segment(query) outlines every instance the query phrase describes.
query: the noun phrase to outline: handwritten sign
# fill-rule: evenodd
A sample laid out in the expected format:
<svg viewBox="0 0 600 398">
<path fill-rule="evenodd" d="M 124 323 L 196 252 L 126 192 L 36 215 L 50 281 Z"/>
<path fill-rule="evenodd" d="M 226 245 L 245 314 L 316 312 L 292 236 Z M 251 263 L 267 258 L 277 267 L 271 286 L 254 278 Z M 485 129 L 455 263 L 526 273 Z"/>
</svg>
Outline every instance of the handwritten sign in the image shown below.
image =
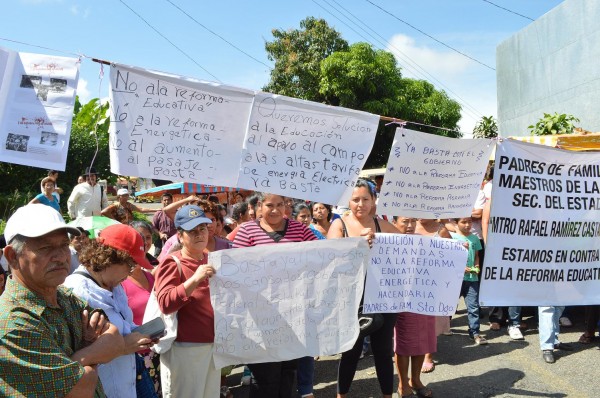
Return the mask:
<svg viewBox="0 0 600 398">
<path fill-rule="evenodd" d="M 347 238 L 333 241 L 321 241 L 267 245 L 241 249 L 224 250 L 210 253 L 209 262 L 215 266 L 217 273 L 210 281 L 211 302 L 214 309 L 215 323 L 214 361 L 217 368 L 233 364 L 289 360 L 305 356 L 330 355 L 349 350 L 358 337 L 357 311 L 362 294 L 366 263 L 369 256 L 369 247 L 363 238 Z"/>
<path fill-rule="evenodd" d="M 238 173 L 243 141 L 253 96 L 252 91 L 131 67 L 114 64 L 111 68 L 111 108 L 110 149 L 111 171 L 116 174 L 235 187 Z"/>
<path fill-rule="evenodd" d="M 371 254 L 371 261 L 368 267 L 363 308 L 363 313 L 390 313 L 409 312 L 428 315 L 451 315 L 455 313 L 467 259 L 467 250 L 462 243 L 455 240 L 414 235 L 396 234 L 376 234 Z"/>
<path fill-rule="evenodd" d="M 481 288 L 480 302 L 484 305 L 502 306 L 523 305 L 543 306 L 600 304 L 600 153 L 579 153 L 505 139 L 497 146 L 492 196 L 492 205 Z"/>
<path fill-rule="evenodd" d="M 21 53 L 0 49 L 0 161 L 55 170 L 65 170 L 80 62 L 77 58 L 60 57 L 37 54 Z"/>
<path fill-rule="evenodd" d="M 397 129 L 390 154 L 378 204 L 379 211 L 383 214 L 422 218 L 449 218 L 470 216 L 487 167 L 488 160 L 493 148 L 489 140 L 479 139 L 457 139 L 428 134 L 406 129 Z"/>
<path fill-rule="evenodd" d="M 377 129 L 379 117 L 372 114 L 265 93 L 257 93 L 253 105 L 243 151 L 241 172 L 238 187 L 275 193 L 296 198 L 313 200 L 331 204 L 346 203 L 371 150 Z"/>
</svg>

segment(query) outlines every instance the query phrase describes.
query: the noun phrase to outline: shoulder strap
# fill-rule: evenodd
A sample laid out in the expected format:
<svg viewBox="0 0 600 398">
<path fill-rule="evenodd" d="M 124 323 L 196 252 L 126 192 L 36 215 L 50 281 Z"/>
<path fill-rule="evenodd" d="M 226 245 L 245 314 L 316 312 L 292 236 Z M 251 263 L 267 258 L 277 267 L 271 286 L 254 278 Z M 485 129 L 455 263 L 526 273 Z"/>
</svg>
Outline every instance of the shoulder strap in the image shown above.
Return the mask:
<svg viewBox="0 0 600 398">
<path fill-rule="evenodd" d="M 342 225 L 343 238 L 344 237 L 348 237 L 348 234 L 346 226 L 342 218 L 340 217 L 339 219 Z"/>
<path fill-rule="evenodd" d="M 375 217 L 373 218 L 375 225 L 377 234 L 378 233 L 382 232 L 381 231 L 381 230 L 377 217 Z"/>
<path fill-rule="evenodd" d="M 172 255 L 171 256 L 174 260 L 176 262 L 180 277 L 182 276 L 182 268 L 180 260 L 176 257 L 177 256 Z"/>
<path fill-rule="evenodd" d="M 92 277 L 87 273 L 80 271 L 75 271 L 71 274 L 75 274 L 80 275 L 93 281 L 97 286 L 101 287 L 99 283 Z"/>
</svg>

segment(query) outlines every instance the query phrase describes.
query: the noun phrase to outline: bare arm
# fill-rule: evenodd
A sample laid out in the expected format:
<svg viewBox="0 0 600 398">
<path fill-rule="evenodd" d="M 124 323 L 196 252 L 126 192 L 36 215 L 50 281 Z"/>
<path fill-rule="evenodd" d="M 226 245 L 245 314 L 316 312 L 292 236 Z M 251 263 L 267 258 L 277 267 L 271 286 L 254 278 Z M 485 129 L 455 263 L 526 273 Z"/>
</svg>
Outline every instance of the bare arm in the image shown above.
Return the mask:
<svg viewBox="0 0 600 398">
<path fill-rule="evenodd" d="M 115 219 L 114 212 L 114 207 L 115 206 L 111 205 L 105 208 L 101 211 L 101 215 L 112 219 Z"/>
<path fill-rule="evenodd" d="M 130 204 L 132 208 L 133 211 L 144 213 L 152 212 L 156 211 L 156 210 L 148 208 L 139 207 L 133 204 Z"/>
<path fill-rule="evenodd" d="M 487 244 L 487 237 L 489 221 L 490 214 L 491 200 L 490 198 L 486 203 L 482 213 L 482 232 L 484 240 L 485 241 L 483 242 Z"/>
<path fill-rule="evenodd" d="M 342 224 L 340 220 L 341 219 L 335 219 L 331 225 L 327 234 L 327 239 L 335 239 L 342 238 L 343 236 Z"/>
<path fill-rule="evenodd" d="M 125 343 L 116 326 L 109 324 L 107 328 L 94 342 L 72 354 L 71 359 L 80 363 L 84 366 L 91 366 L 109 362 L 113 359 L 124 354 L 125 352 Z"/>
<path fill-rule="evenodd" d="M 178 201 L 174 202 L 167 206 L 163 208 L 163 212 L 172 220 L 174 220 L 175 216 L 176 213 L 179 208 L 185 205 L 195 201 L 198 201 L 200 199 L 196 195 L 192 195 L 188 197 Z"/>
<path fill-rule="evenodd" d="M 33 204 L 40 203 L 40 201 L 36 198 L 32 199 L 29 203 L 29 204 Z"/>
</svg>

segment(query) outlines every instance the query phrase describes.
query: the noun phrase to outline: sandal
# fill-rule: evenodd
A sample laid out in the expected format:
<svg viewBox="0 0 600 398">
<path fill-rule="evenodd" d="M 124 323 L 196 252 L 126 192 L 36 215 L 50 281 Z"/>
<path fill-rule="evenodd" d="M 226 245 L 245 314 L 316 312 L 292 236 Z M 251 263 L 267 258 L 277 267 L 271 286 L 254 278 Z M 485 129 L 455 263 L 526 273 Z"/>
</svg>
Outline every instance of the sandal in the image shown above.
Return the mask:
<svg viewBox="0 0 600 398">
<path fill-rule="evenodd" d="M 419 397 L 426 398 L 431 398 L 433 397 L 433 393 L 431 389 L 430 389 L 425 386 L 422 387 L 417 389 L 413 388 L 413 393 Z"/>
<path fill-rule="evenodd" d="M 421 373 L 430 373 L 434 371 L 435 369 L 435 364 L 432 362 L 424 362 L 421 369 Z"/>
<path fill-rule="evenodd" d="M 578 341 L 582 344 L 591 344 L 594 339 L 595 336 L 591 336 L 585 333 L 581 335 Z"/>
<path fill-rule="evenodd" d="M 409 397 L 413 397 L 414 395 L 412 391 L 409 394 L 405 395 L 402 394 L 402 390 L 399 388 L 397 391 L 398 397 L 402 398 Z"/>
<path fill-rule="evenodd" d="M 499 331 L 501 327 L 501 325 L 497 322 L 491 322 L 490 325 L 489 329 L 493 331 Z"/>
</svg>

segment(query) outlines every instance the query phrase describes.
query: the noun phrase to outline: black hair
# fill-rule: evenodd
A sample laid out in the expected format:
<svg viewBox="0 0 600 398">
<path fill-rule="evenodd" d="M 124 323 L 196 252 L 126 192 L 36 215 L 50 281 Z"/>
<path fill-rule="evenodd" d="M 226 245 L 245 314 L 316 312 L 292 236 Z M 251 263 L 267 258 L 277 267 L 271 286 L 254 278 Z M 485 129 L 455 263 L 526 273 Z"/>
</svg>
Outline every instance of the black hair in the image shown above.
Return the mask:
<svg viewBox="0 0 600 398">
<path fill-rule="evenodd" d="M 354 187 L 355 188 L 367 188 L 370 193 L 371 197 L 376 197 L 376 184 L 372 181 L 368 179 L 364 178 L 359 178 L 356 183 Z"/>
<path fill-rule="evenodd" d="M 161 198 L 166 197 L 170 197 L 168 198 L 173 199 L 173 195 L 170 193 L 166 192 L 162 194 L 161 197 Z"/>
<path fill-rule="evenodd" d="M 311 205 L 311 214 L 314 213 L 314 207 L 316 204 L 320 204 L 324 206 L 327 210 L 328 211 L 327 220 L 330 221 L 333 216 L 332 210 L 332 206 L 321 202 L 313 202 Z"/>
<path fill-rule="evenodd" d="M 257 204 L 261 197 L 260 193 L 257 192 L 253 194 L 245 199 L 246 203 L 254 208 L 256 208 Z"/>
<path fill-rule="evenodd" d="M 300 212 L 305 209 L 308 210 L 312 218 L 312 211 L 310 207 L 305 203 L 307 202 L 298 202 L 294 205 L 292 213 L 292 217 L 295 219 Z"/>
<path fill-rule="evenodd" d="M 248 210 L 248 203 L 244 202 L 240 202 L 233 205 L 232 210 L 232 218 L 236 221 L 240 221 L 243 216 Z"/>
</svg>

